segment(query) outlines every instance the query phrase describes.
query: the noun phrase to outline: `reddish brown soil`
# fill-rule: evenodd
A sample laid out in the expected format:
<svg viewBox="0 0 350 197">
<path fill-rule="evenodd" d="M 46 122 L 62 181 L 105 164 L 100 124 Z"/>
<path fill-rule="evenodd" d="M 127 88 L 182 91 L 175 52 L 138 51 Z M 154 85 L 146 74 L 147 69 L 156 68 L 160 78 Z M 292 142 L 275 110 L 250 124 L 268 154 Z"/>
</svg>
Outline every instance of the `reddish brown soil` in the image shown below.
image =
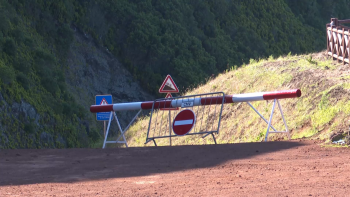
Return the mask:
<svg viewBox="0 0 350 197">
<path fill-rule="evenodd" d="M 216 145 L 164 147 L 153 147 L 102 149 L 31 150 L 0 150 L 0 196 L 160 196 L 348 196 L 350 181 L 350 148 L 326 148 L 313 141 L 280 141 L 282 142 L 252 143 Z"/>
</svg>

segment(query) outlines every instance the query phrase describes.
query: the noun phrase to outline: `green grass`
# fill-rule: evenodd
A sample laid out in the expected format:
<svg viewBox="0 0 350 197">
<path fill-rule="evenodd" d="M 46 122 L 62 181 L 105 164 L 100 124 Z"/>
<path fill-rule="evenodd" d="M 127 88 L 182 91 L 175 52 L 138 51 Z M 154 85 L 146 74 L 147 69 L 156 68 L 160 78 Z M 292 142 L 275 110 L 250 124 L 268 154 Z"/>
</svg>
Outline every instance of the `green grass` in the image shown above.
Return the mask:
<svg viewBox="0 0 350 197">
<path fill-rule="evenodd" d="M 330 98 L 331 93 L 337 91 L 341 88 L 347 90 L 350 85 L 346 81 L 337 79 L 336 74 L 330 79 L 320 77 L 320 81 L 311 83 L 301 78 L 295 81 L 294 77 L 301 73 L 310 71 L 320 73 L 319 75 L 323 77 L 322 73 L 335 72 L 338 65 L 328 59 L 324 60 L 313 58 L 308 55 L 293 56 L 289 54 L 288 56 L 275 58 L 271 56 L 268 59 L 250 60 L 250 64 L 243 65 L 239 68 L 233 67 L 203 85 L 188 91 L 185 95 L 191 95 L 216 91 L 222 91 L 226 94 L 238 94 L 300 88 L 302 92 L 302 96 L 298 98 L 280 100 L 292 139 L 307 138 L 311 139 L 315 138 L 327 140 L 330 133 L 338 130 L 346 125 L 345 122 L 350 119 L 350 98 L 345 97 L 337 98 Z M 245 103 L 232 103 L 224 106 L 222 114 L 223 118 L 221 122 L 220 134 L 216 136 L 218 143 L 256 142 L 264 140 L 267 128 L 267 124 Z M 149 120 L 146 116 L 144 119 L 140 120 L 131 127 L 127 137 L 131 146 L 144 146 Z M 203 139 L 195 135 L 172 139 L 173 145 L 190 144 L 212 144 L 214 140 L 209 136 Z M 267 120 L 271 112 L 272 102 L 260 101 L 250 102 Z M 278 130 L 284 130 L 284 125 L 282 119 L 276 104 L 272 125 Z M 287 135 L 283 134 L 269 134 L 269 140 L 274 140 L 278 138 L 287 139 Z M 169 146 L 169 139 L 157 140 L 158 145 Z M 338 80 L 332 83 L 324 80 Z M 153 146 L 153 142 L 146 145 Z"/>
</svg>

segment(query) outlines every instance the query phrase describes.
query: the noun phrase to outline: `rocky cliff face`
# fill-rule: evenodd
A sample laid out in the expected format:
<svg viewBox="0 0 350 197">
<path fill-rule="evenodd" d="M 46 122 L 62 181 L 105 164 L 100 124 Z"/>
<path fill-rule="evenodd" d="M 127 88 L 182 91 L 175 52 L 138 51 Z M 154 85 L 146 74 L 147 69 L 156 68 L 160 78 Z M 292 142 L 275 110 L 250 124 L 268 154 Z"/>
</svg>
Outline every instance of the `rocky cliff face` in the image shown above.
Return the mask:
<svg viewBox="0 0 350 197">
<path fill-rule="evenodd" d="M 93 39 L 87 35 L 76 31 L 73 42 L 70 49 L 65 70 L 65 77 L 68 88 L 75 98 L 86 110 L 87 115 L 85 120 L 80 120 L 81 129 L 80 136 L 85 138 L 92 126 L 97 127 L 102 136 L 103 123 L 96 121 L 96 115 L 89 112 L 89 106 L 95 104 L 95 95 L 108 94 L 112 94 L 114 103 L 153 100 L 152 96 L 141 89 L 132 76 L 115 57 L 106 50 L 94 44 Z M 22 99 L 20 103 L 6 100 L 6 93 L 0 93 L 0 110 L 1 122 L 6 121 L 12 122 L 8 124 L 0 123 L 0 148 L 39 148 L 46 147 L 57 148 L 57 143 L 62 147 L 67 147 L 67 141 L 61 136 L 53 133 L 55 123 L 53 119 L 48 118 L 48 115 L 39 115 L 34 107 Z M 122 127 L 124 128 L 134 116 L 138 112 L 134 111 L 118 113 L 118 117 Z M 118 129 L 115 125 L 113 130 Z M 20 142 L 26 141 L 25 144 Z M 87 144 L 82 146 L 89 146 Z"/>
<path fill-rule="evenodd" d="M 48 147 L 55 148 L 55 142 L 59 142 L 62 146 L 62 147 L 66 147 L 66 140 L 61 136 L 50 133 L 48 128 L 55 125 L 53 120 L 49 121 L 49 123 L 43 124 L 43 120 L 49 116 L 46 114 L 42 116 L 38 114 L 35 108 L 27 102 L 22 99 L 20 103 L 16 102 L 7 102 L 0 92 L 0 110 L 1 114 L 0 131 L 0 149 L 5 148 L 39 148 Z"/>
<path fill-rule="evenodd" d="M 109 53 L 107 49 L 96 46 L 92 38 L 76 30 L 74 42 L 71 46 L 71 52 L 68 58 L 68 67 L 66 70 L 66 82 L 70 90 L 79 102 L 89 110 L 90 105 L 95 104 L 95 95 L 111 94 L 113 99 L 113 103 L 130 102 L 145 101 L 154 99 L 151 95 L 142 90 L 132 76 L 114 56 Z M 126 112 L 118 113 L 120 121 L 124 128 L 137 112 L 138 111 L 132 111 L 130 112 Z M 96 120 L 95 115 L 89 112 L 89 116 L 94 120 Z"/>
</svg>

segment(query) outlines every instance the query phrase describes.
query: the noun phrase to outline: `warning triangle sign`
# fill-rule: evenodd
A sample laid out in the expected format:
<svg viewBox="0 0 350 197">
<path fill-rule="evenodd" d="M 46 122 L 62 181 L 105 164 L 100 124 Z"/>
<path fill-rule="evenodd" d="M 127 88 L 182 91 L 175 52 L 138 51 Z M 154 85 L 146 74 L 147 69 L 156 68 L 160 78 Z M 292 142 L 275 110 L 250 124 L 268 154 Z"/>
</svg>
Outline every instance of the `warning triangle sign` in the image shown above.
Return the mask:
<svg viewBox="0 0 350 197">
<path fill-rule="evenodd" d="M 172 98 L 172 97 L 171 93 L 168 93 L 165 98 Z"/>
<path fill-rule="evenodd" d="M 102 98 L 100 105 L 108 105 L 108 104 L 105 98 Z"/>
<path fill-rule="evenodd" d="M 159 93 L 178 93 L 179 91 L 176 85 L 170 75 L 167 75 L 167 76 L 164 81 L 159 90 Z"/>
<path fill-rule="evenodd" d="M 180 108 L 178 107 L 174 108 L 160 108 L 160 110 L 177 110 Z M 165 98 L 173 98 L 171 94 L 172 93 L 167 93 L 167 94 Z"/>
</svg>

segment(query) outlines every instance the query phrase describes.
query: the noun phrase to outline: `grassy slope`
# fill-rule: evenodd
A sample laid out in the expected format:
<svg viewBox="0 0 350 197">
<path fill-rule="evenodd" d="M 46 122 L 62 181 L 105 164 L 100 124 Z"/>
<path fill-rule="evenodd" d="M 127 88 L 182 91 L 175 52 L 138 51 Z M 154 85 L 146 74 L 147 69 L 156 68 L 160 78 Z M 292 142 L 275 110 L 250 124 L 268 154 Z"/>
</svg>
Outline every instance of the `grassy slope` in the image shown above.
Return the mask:
<svg viewBox="0 0 350 197">
<path fill-rule="evenodd" d="M 341 130 L 345 131 L 350 123 L 350 90 L 350 73 L 347 66 L 339 64 L 326 57 L 325 52 L 320 53 L 296 56 L 290 56 L 275 58 L 271 57 L 267 59 L 257 60 L 251 60 L 249 65 L 244 65 L 238 69 L 232 68 L 224 73 L 215 78 L 210 80 L 205 84 L 186 93 L 188 95 L 222 91 L 226 94 L 234 94 L 260 92 L 300 88 L 302 92 L 301 98 L 280 100 L 288 126 L 291 132 L 291 138 L 294 139 L 306 137 L 311 138 L 329 140 L 329 134 L 335 131 Z M 266 132 L 267 125 L 246 103 L 225 104 L 222 115 L 222 121 L 220 129 L 220 134 L 216 136 L 218 143 L 229 143 L 262 141 Z M 130 146 L 144 146 L 147 130 L 149 118 L 145 117 L 133 125 L 128 132 L 128 142 Z M 173 145 L 194 144 L 210 144 L 214 142 L 210 136 L 204 139 L 197 135 L 177 138 L 172 139 Z M 267 119 L 271 110 L 272 102 L 261 101 L 251 102 Z M 283 124 L 280 113 L 275 110 L 273 123 L 277 130 L 283 129 Z M 286 135 L 282 134 L 271 134 L 268 140 L 287 139 Z M 169 145 L 169 139 L 156 141 L 158 145 Z M 153 146 L 153 142 L 146 144 Z"/>
</svg>

